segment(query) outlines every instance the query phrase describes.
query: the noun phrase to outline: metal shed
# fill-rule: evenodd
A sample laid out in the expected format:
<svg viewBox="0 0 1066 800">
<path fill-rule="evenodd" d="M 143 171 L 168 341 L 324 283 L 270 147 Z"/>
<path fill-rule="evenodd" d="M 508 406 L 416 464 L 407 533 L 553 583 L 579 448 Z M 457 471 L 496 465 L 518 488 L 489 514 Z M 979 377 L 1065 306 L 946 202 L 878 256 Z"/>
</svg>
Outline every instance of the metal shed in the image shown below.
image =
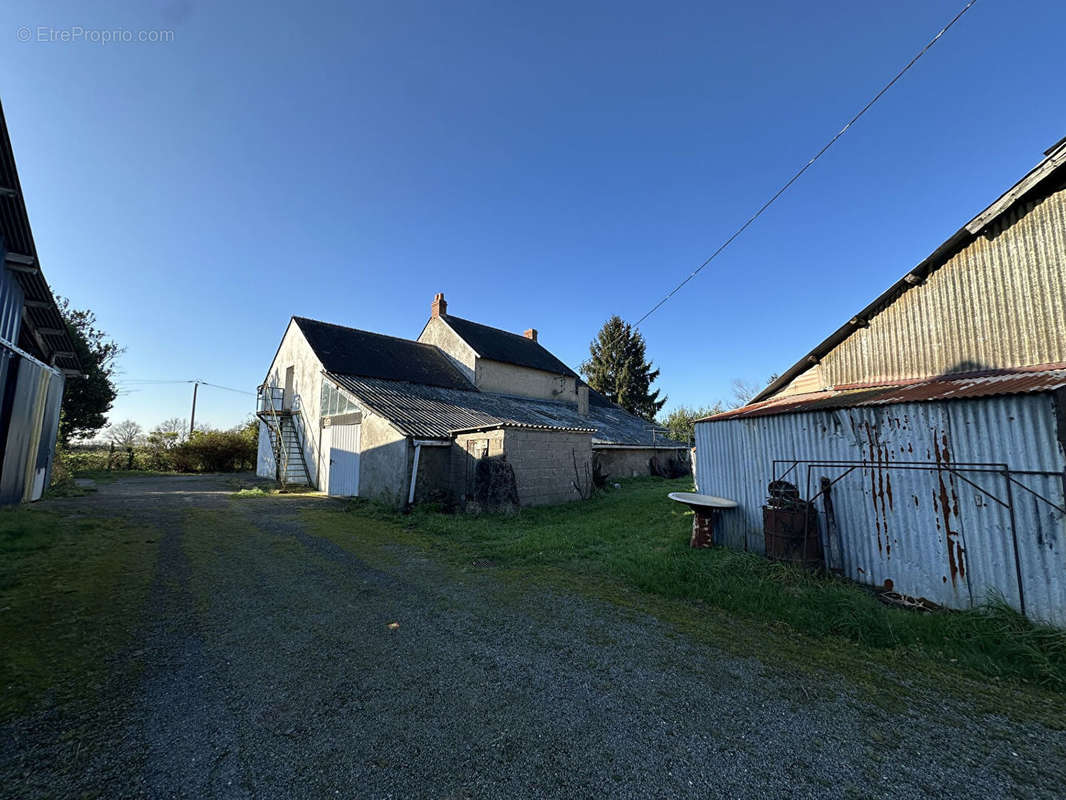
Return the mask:
<svg viewBox="0 0 1066 800">
<path fill-rule="evenodd" d="M 823 543 L 847 578 L 961 610 L 983 602 L 993 590 L 1030 617 L 1066 626 L 1066 369 L 1006 371 L 826 395 L 779 398 L 724 414 L 696 425 L 699 492 L 737 499 L 739 511 L 722 516 L 721 535 L 728 546 L 763 552 L 761 509 L 770 480 L 782 478 L 796 484 L 805 498 L 816 498 Z"/>
<path fill-rule="evenodd" d="M 739 512 L 722 516 L 723 537 L 730 546 L 763 551 L 762 509 L 771 479 L 795 483 L 802 498 L 815 502 L 827 562 L 854 580 L 956 608 L 970 608 L 996 593 L 1028 616 L 1066 626 L 1066 497 L 1066 270 L 1066 138 L 1054 144 L 1035 167 L 925 259 L 770 384 L 746 406 L 702 420 L 695 426 L 699 491 L 739 500 Z"/>
<path fill-rule="evenodd" d="M 2 107 L 0 107 L 0 504 L 38 500 L 49 483 L 65 379 L 80 374 L 80 364 L 65 323 L 41 271 L 16 168 Z"/>
</svg>

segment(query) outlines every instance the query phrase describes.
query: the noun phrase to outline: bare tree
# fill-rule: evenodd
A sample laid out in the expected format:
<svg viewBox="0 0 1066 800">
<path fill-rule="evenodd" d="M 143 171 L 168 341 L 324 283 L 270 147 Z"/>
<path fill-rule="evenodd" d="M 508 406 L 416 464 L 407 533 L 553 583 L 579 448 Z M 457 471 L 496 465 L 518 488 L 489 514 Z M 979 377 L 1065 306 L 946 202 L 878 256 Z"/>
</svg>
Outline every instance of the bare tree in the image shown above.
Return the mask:
<svg viewBox="0 0 1066 800">
<path fill-rule="evenodd" d="M 170 444 L 179 444 L 183 443 L 187 440 L 189 432 L 189 425 L 187 420 L 182 418 L 174 417 L 163 421 L 156 426 L 151 433 L 150 436 L 158 435 L 161 440 Z"/>
<path fill-rule="evenodd" d="M 733 393 L 733 408 L 738 408 L 747 404 L 758 394 L 765 388 L 778 379 L 778 375 L 775 373 L 770 375 L 765 384 L 761 386 L 756 383 L 739 378 L 732 381 Z"/>
<path fill-rule="evenodd" d="M 756 383 L 737 378 L 732 381 L 733 403 L 734 408 L 740 407 L 746 405 L 762 389 Z"/>
<path fill-rule="evenodd" d="M 188 439 L 188 422 L 181 418 L 174 417 L 161 422 L 148 434 L 147 441 L 149 445 L 166 450 L 183 443 Z"/>
<path fill-rule="evenodd" d="M 143 430 L 139 424 L 132 420 L 128 419 L 121 422 L 110 425 L 105 432 L 109 441 L 120 447 L 130 447 L 138 443 L 142 436 Z"/>
</svg>

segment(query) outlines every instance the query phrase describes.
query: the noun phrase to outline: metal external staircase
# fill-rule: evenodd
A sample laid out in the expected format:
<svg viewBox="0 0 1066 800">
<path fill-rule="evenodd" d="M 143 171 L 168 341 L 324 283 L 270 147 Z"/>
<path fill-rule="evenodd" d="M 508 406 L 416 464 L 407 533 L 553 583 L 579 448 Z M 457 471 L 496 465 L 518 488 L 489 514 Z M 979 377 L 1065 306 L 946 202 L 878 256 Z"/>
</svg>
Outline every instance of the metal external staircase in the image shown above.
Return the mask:
<svg viewBox="0 0 1066 800">
<path fill-rule="evenodd" d="M 298 400 L 293 403 L 294 408 L 284 408 L 284 390 L 277 387 L 265 387 L 260 387 L 257 415 L 267 426 L 276 467 L 276 478 L 283 488 L 287 486 L 307 486 L 311 484 L 300 433 L 300 426 L 296 423 L 300 413 Z"/>
</svg>

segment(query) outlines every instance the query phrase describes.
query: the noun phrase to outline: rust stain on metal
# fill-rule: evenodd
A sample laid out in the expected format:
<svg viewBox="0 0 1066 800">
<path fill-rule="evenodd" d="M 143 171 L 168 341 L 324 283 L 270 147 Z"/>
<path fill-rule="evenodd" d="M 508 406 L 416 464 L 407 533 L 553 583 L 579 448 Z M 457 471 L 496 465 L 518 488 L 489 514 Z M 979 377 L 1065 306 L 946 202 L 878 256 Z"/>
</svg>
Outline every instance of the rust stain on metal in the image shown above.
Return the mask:
<svg viewBox="0 0 1066 800">
<path fill-rule="evenodd" d="M 865 433 L 868 461 L 870 465 L 870 486 L 878 551 L 887 558 L 891 556 L 891 541 L 888 518 L 890 510 L 894 508 L 892 496 L 891 479 L 886 467 L 891 463 L 891 459 L 888 445 L 882 442 L 878 423 L 862 422 L 857 426 Z M 900 421 L 896 418 L 888 417 L 886 421 L 889 427 L 899 427 Z"/>
<path fill-rule="evenodd" d="M 959 508 L 958 495 L 953 484 L 949 492 L 943 467 L 949 467 L 951 463 L 951 456 L 947 434 L 945 432 L 941 434 L 939 445 L 934 435 L 933 448 L 938 467 L 937 476 L 939 491 L 934 490 L 934 507 L 938 506 L 943 528 L 937 520 L 937 527 L 944 531 L 946 543 L 950 578 L 953 586 L 958 586 L 958 578 L 965 578 L 965 549 L 958 540 L 959 532 L 951 528 L 951 516 L 959 517 Z"/>
</svg>

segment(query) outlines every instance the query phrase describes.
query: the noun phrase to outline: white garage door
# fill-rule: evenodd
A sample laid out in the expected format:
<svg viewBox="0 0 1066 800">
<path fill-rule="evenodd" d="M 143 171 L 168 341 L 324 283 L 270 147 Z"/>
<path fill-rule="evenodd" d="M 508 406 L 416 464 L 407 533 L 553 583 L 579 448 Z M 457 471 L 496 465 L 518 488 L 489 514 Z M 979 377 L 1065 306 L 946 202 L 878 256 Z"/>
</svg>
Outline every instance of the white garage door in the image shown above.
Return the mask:
<svg viewBox="0 0 1066 800">
<path fill-rule="evenodd" d="M 328 478 L 328 494 L 332 496 L 357 496 L 359 483 L 359 458 L 360 424 L 339 424 L 326 427 L 329 459 Z"/>
</svg>

